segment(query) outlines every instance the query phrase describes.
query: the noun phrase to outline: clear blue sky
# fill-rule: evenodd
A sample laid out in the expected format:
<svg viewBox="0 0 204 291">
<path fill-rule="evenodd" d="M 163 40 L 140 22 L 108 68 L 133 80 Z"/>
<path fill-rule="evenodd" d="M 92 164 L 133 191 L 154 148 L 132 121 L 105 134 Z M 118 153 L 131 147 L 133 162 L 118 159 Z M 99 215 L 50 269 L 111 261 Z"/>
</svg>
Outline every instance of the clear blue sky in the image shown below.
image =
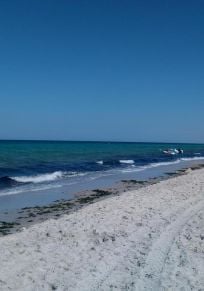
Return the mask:
<svg viewBox="0 0 204 291">
<path fill-rule="evenodd" d="M 200 0 L 168 0 L 131 1 L 109 0 L 92 1 L 64 0 L 0 0 L 0 139 L 50 139 L 95 140 L 150 141 L 171 141 L 204 142 L 204 1 Z"/>
</svg>

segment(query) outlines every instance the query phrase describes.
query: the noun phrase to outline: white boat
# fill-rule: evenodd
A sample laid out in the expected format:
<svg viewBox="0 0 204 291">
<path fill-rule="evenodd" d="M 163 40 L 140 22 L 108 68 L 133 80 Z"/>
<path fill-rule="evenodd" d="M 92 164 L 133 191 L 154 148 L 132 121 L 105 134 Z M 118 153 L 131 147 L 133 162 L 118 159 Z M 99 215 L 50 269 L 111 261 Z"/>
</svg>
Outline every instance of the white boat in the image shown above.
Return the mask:
<svg viewBox="0 0 204 291">
<path fill-rule="evenodd" d="M 181 149 L 166 149 L 168 150 L 164 150 L 163 153 L 167 155 L 172 155 L 183 154 L 183 150 Z"/>
</svg>

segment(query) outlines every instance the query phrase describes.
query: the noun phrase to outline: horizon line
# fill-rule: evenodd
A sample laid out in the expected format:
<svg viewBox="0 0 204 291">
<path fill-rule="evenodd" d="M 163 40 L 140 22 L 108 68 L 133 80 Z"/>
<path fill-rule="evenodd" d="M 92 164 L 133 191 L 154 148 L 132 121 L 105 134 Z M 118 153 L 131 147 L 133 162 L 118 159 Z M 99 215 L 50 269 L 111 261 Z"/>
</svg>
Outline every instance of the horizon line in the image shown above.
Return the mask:
<svg viewBox="0 0 204 291">
<path fill-rule="evenodd" d="M 21 141 L 28 142 L 78 142 L 97 143 L 143 143 L 158 144 L 162 143 L 163 144 L 204 144 L 204 142 L 187 142 L 163 141 L 131 141 L 109 140 L 76 140 L 58 139 L 54 140 L 56 139 L 1 139 L 0 137 L 0 142 L 12 141 L 21 142 Z"/>
</svg>

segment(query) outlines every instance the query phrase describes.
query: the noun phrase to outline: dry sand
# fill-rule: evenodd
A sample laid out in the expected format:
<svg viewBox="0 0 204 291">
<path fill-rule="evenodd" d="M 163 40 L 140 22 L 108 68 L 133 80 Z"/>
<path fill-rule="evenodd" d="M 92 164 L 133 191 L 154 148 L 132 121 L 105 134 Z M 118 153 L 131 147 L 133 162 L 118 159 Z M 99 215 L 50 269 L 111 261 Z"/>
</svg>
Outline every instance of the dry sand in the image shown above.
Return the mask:
<svg viewBox="0 0 204 291">
<path fill-rule="evenodd" d="M 204 169 L 191 171 L 186 175 L 176 177 L 133 191 L 105 199 L 89 205 L 69 215 L 65 215 L 57 220 L 52 219 L 35 225 L 18 233 L 0 238 L 0 256 L 1 260 L 0 279 L 0 290 L 23 290 L 27 291 L 54 290 L 138 290 L 204 290 Z"/>
</svg>

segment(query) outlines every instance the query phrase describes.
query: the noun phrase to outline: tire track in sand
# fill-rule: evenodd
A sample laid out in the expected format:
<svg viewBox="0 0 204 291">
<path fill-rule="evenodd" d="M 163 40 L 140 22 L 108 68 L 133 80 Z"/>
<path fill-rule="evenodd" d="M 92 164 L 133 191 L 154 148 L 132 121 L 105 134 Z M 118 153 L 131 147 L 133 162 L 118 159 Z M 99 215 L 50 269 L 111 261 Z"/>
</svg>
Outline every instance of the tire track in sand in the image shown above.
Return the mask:
<svg viewBox="0 0 204 291">
<path fill-rule="evenodd" d="M 160 276 L 164 267 L 166 258 L 176 237 L 180 232 L 185 224 L 195 215 L 204 208 L 204 200 L 198 202 L 198 203 L 185 210 L 176 221 L 170 224 L 166 229 L 160 236 L 153 245 L 145 262 L 145 266 L 141 272 L 140 279 L 136 282 L 136 286 L 135 290 L 140 291 L 156 291 L 160 290 Z"/>
</svg>

